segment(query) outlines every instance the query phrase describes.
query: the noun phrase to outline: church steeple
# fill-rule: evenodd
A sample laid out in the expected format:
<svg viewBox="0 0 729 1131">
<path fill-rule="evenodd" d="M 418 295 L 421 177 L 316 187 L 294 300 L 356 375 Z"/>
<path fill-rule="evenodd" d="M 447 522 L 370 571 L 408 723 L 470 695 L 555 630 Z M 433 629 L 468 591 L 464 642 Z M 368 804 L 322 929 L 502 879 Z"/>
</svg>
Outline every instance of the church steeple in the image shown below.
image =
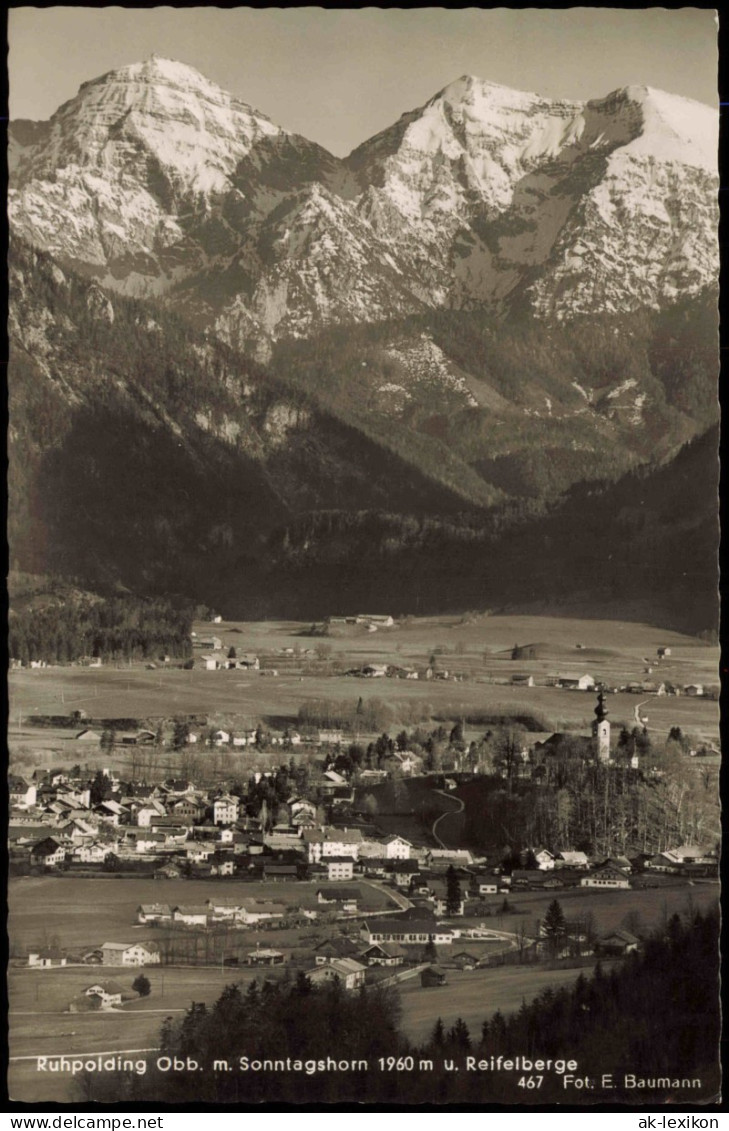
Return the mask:
<svg viewBox="0 0 729 1131">
<path fill-rule="evenodd" d="M 604 693 L 601 689 L 598 694 L 597 705 L 594 710 L 598 724 L 607 718 L 608 712 L 605 703 Z"/>
<path fill-rule="evenodd" d="M 594 710 L 595 718 L 593 725 L 593 732 L 596 748 L 595 752 L 597 761 L 603 764 L 610 763 L 610 724 L 607 719 L 608 712 L 605 703 L 604 694 L 601 689 L 598 694 L 597 705 Z"/>
</svg>

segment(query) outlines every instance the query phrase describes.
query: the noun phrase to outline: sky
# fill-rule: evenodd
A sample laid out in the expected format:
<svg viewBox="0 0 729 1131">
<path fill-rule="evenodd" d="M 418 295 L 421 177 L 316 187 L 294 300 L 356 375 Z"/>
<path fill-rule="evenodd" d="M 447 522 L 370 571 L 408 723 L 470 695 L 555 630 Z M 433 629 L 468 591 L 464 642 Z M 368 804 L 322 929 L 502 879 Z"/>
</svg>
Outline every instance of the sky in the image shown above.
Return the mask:
<svg viewBox="0 0 729 1131">
<path fill-rule="evenodd" d="M 46 119 L 87 80 L 155 53 L 185 62 L 289 131 L 304 135 L 340 157 L 421 104 L 464 73 L 552 98 L 596 99 L 623 85 L 644 84 L 717 105 L 717 31 L 715 10 L 707 8 L 446 9 L 203 8 L 58 7 L 15 7 L 9 13 L 10 118 Z"/>
</svg>

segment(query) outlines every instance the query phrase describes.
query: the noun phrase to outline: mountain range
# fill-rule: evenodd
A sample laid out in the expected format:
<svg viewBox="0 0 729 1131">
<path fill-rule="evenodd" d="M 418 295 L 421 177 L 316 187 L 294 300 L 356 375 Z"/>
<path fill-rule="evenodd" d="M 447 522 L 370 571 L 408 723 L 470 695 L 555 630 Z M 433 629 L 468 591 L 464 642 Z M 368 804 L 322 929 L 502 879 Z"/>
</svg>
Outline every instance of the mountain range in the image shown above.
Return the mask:
<svg viewBox="0 0 729 1131">
<path fill-rule="evenodd" d="M 112 289 L 138 296 L 160 294 L 236 346 L 310 332 L 321 323 L 370 321 L 439 308 L 506 307 L 519 301 L 539 315 L 630 311 L 696 293 L 717 277 L 716 222 L 718 114 L 706 105 L 645 87 L 628 87 L 589 102 L 552 101 L 465 76 L 339 161 L 313 142 L 287 132 L 186 65 L 154 57 L 90 81 L 46 123 L 13 124 L 11 214 L 17 231 Z"/>
<path fill-rule="evenodd" d="M 601 481 L 604 491 L 643 465 L 664 478 L 687 445 L 716 423 L 717 113 L 708 106 L 646 87 L 628 87 L 588 102 L 552 101 L 470 77 L 461 78 L 342 159 L 279 126 L 182 63 L 154 57 L 89 81 L 46 122 L 10 123 L 11 319 L 11 550 L 16 568 L 211 598 L 241 614 L 321 615 L 325 600 L 353 600 L 350 552 L 362 542 L 406 553 L 426 528 L 441 554 L 476 537 L 513 570 L 512 548 L 540 524 L 559 512 L 560 530 L 580 513 L 580 484 Z M 503 567 L 459 585 L 416 585 L 421 611 L 478 603 L 518 599 Z M 330 588 L 299 581 L 301 609 L 285 595 L 304 560 Z M 711 485 L 693 514 L 712 538 Z M 375 561 L 353 587 L 376 584 Z M 408 587 L 395 585 L 391 594 L 406 610 Z"/>
</svg>

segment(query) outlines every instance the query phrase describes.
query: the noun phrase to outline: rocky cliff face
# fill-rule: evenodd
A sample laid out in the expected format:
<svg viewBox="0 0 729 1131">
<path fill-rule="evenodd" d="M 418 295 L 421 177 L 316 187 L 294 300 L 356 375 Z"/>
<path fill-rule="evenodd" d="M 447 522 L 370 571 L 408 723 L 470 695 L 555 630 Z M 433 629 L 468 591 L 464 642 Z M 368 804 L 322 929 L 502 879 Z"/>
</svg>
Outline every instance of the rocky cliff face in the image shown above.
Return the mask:
<svg viewBox="0 0 729 1131">
<path fill-rule="evenodd" d="M 90 81 L 46 123 L 16 123 L 11 132 L 10 220 L 19 234 L 112 289 L 136 296 L 157 295 L 230 343 L 266 356 L 275 338 L 310 335 L 328 323 L 377 321 L 432 308 L 486 308 L 500 313 L 518 304 L 543 317 L 655 307 L 714 283 L 718 269 L 716 186 L 717 113 L 707 106 L 647 88 L 630 87 L 589 103 L 553 101 L 465 76 L 340 161 L 315 144 L 282 129 L 184 64 L 154 57 Z"/>
<path fill-rule="evenodd" d="M 681 293 L 693 293 L 715 279 L 717 268 L 716 213 L 717 115 L 707 106 L 645 87 L 630 87 L 589 103 L 550 101 L 465 76 L 438 94 L 433 100 L 354 152 L 347 161 L 363 190 L 357 206 L 430 281 L 432 302 L 451 305 L 502 304 L 507 297 L 525 290 L 530 305 L 539 313 L 564 316 L 589 310 L 616 311 L 659 305 Z"/>
</svg>

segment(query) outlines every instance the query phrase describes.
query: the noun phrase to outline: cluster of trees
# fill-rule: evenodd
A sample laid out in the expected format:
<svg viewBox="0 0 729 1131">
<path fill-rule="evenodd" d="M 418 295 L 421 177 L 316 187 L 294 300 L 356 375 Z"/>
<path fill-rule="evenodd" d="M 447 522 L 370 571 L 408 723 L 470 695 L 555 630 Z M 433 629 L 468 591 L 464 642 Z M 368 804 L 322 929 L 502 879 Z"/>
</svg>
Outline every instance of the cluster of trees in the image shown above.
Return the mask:
<svg viewBox="0 0 729 1131">
<path fill-rule="evenodd" d="M 81 658 L 99 657 L 103 660 L 123 660 L 156 657 L 161 653 L 184 657 L 191 653 L 192 608 L 163 597 L 147 598 L 125 595 L 101 598 L 53 599 L 39 606 L 38 598 L 25 607 L 11 609 L 9 619 L 9 655 L 25 664 L 33 660 L 55 663 L 72 662 Z"/>
<path fill-rule="evenodd" d="M 306 794 L 308 787 L 309 769 L 304 763 L 296 763 L 292 759 L 289 765 L 282 765 L 275 772 L 268 776 L 263 776 L 257 781 L 252 774 L 244 790 L 235 786 L 233 791 L 243 798 L 245 810 L 250 816 L 259 817 L 265 830 L 269 829 L 279 820 L 279 810 L 293 794 Z M 280 818 L 288 823 L 288 811 L 284 807 L 280 814 Z"/>
<path fill-rule="evenodd" d="M 298 727 L 306 729 L 316 728 L 331 729 L 339 729 L 349 734 L 384 730 L 394 720 L 394 708 L 377 697 L 366 698 L 360 697 L 356 702 L 348 701 L 321 699 L 309 700 L 299 706 L 297 719 Z"/>
<path fill-rule="evenodd" d="M 708 770 L 700 774 L 690 767 L 683 752 L 687 741 L 677 728 L 664 743 L 654 742 L 645 729 L 623 727 L 619 733 L 614 765 L 606 767 L 592 761 L 589 741 L 578 736 L 564 735 L 549 751 L 538 756 L 536 765 L 523 763 L 521 751 L 528 743 L 528 736 L 519 728 L 501 728 L 487 733 L 474 751 L 480 762 L 491 768 L 491 773 L 462 784 L 459 795 L 465 802 L 464 845 L 489 851 L 507 842 L 519 849 L 541 844 L 556 848 L 571 848 L 592 852 L 660 851 L 676 843 L 691 842 L 701 843 L 718 819 L 715 776 Z M 631 756 L 638 752 L 639 769 L 631 769 Z"/>
<path fill-rule="evenodd" d="M 614 1086 L 607 1094 L 611 1103 L 636 1099 L 624 1085 L 624 1075 L 701 1080 L 701 1090 L 668 1087 L 641 1090 L 640 1102 L 709 1100 L 719 1088 L 719 912 L 689 913 L 683 921 L 677 914 L 636 953 L 606 973 L 598 963 L 591 978 L 581 974 L 573 986 L 545 990 L 510 1017 L 497 1010 L 473 1033 L 461 1017 L 447 1025 L 439 1017 L 428 1040 L 418 1048 L 400 1030 L 400 1005 L 395 989 L 370 986 L 348 994 L 338 981 L 316 988 L 303 973 L 276 981 L 227 986 L 212 1007 L 194 1002 L 180 1022 L 167 1018 L 160 1033 L 160 1054 L 198 1062 L 203 1072 L 162 1072 L 154 1068 L 146 1074 L 88 1074 L 79 1083 L 83 1099 L 180 1104 L 191 1100 L 218 1103 L 377 1101 L 417 1102 L 546 1102 L 565 1098 L 560 1073 L 545 1073 L 542 1088 L 532 1093 L 518 1089 L 518 1075 L 506 1072 L 463 1072 L 466 1055 L 577 1059 L 580 1074 L 600 1081 L 604 1073 L 612 1073 Z M 311 1071 L 239 1071 L 239 1060 L 287 1059 L 309 1061 Z M 367 1070 L 317 1070 L 317 1061 L 366 1061 Z M 414 1057 L 407 1072 L 380 1070 L 379 1057 Z M 594 1103 L 601 1097 L 594 1089 L 574 1098 Z M 230 1070 L 212 1071 L 215 1059 L 229 1063 Z M 428 1071 L 418 1068 L 421 1056 L 433 1061 Z"/>
<path fill-rule="evenodd" d="M 612 1072 L 618 1089 L 612 1099 L 626 1098 L 627 1093 L 620 1087 L 625 1073 L 646 1077 L 702 1077 L 701 1099 L 708 1099 L 718 1086 L 719 992 L 718 910 L 706 914 L 690 913 L 684 920 L 675 914 L 663 928 L 645 941 L 642 951 L 631 954 L 621 966 L 615 966 L 606 974 L 598 963 L 591 979 L 581 974 L 573 987 L 543 990 L 534 1001 L 506 1019 L 498 1011 L 483 1024 L 480 1045 L 488 1055 L 566 1056 L 579 1058 L 580 1072 L 599 1079 L 604 1072 Z M 654 1098 L 666 1103 L 666 1090 L 656 1089 L 649 1094 L 641 1093 L 642 1103 Z M 669 1090 L 671 1099 L 680 1102 L 680 1089 Z M 685 1092 L 685 1100 L 697 1099 Z"/>
</svg>

